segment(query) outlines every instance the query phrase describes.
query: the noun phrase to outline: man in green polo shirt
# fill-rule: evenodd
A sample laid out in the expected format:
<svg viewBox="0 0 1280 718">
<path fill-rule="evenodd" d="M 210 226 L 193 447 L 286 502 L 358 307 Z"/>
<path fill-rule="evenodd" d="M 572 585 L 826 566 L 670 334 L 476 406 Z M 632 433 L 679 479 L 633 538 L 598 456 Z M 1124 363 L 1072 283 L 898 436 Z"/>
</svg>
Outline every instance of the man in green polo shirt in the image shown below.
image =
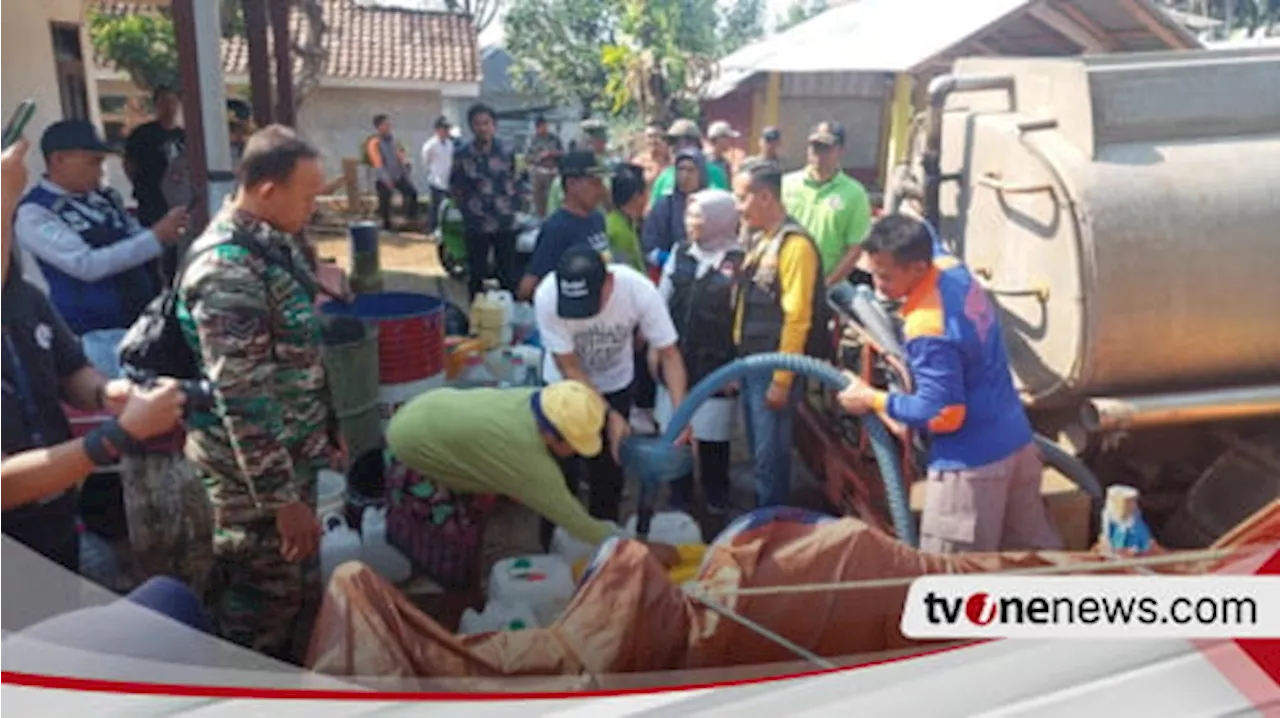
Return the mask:
<svg viewBox="0 0 1280 718">
<path fill-rule="evenodd" d="M 863 185 L 842 171 L 841 163 L 845 140 L 845 129 L 836 122 L 822 122 L 809 135 L 808 164 L 806 168 L 787 175 L 783 184 L 783 201 L 789 215 L 802 225 L 813 237 L 820 251 L 825 285 L 830 288 L 849 278 L 855 269 L 861 253 L 861 242 L 869 232 L 871 221 L 871 209 L 868 195 Z"/>
</svg>

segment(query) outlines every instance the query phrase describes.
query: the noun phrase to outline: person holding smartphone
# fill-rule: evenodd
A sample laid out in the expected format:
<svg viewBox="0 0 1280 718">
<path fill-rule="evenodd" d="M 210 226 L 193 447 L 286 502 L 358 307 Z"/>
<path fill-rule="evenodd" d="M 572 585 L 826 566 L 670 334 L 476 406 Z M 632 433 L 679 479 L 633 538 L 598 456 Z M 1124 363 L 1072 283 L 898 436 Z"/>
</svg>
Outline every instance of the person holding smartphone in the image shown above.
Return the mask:
<svg viewBox="0 0 1280 718">
<path fill-rule="evenodd" d="M 73 333 L 81 335 L 94 330 L 128 328 L 161 289 L 149 264 L 161 255 L 163 248 L 181 240 L 189 213 L 185 207 L 173 208 L 147 230 L 125 210 L 120 194 L 102 186 L 103 164 L 109 149 L 92 124 L 81 120 L 64 120 L 48 126 L 39 143 L 47 165 L 46 176 L 21 199 L 14 227 L 15 238 L 23 251 L 23 274 L 27 281 L 45 291 Z"/>
</svg>

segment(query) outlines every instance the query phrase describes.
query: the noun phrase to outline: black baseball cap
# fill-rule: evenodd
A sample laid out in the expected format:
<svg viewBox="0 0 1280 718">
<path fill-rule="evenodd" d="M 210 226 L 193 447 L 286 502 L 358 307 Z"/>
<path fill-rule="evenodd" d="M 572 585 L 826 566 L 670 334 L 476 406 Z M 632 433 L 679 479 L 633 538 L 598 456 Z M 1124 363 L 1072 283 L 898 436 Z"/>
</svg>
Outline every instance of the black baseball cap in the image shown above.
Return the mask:
<svg viewBox="0 0 1280 718">
<path fill-rule="evenodd" d="M 557 315 L 566 319 L 585 319 L 597 315 L 601 309 L 603 289 L 607 275 L 607 270 L 602 254 L 587 244 L 578 244 L 570 248 L 562 256 L 556 268 L 557 296 Z"/>
<path fill-rule="evenodd" d="M 611 174 L 610 168 L 600 163 L 594 152 L 579 150 L 575 150 L 562 155 L 559 164 L 559 171 L 564 178 L 598 177 L 604 177 Z"/>
<path fill-rule="evenodd" d="M 845 142 L 845 130 L 841 124 L 834 122 L 822 122 L 814 127 L 808 139 L 810 143 L 826 145 L 838 145 L 843 146 Z"/>
<path fill-rule="evenodd" d="M 781 130 L 775 126 L 767 126 L 762 132 L 761 137 L 767 141 L 776 141 L 781 139 Z"/>
<path fill-rule="evenodd" d="M 80 120 L 63 120 L 52 124 L 45 130 L 41 138 L 40 145 L 43 155 L 47 157 L 56 152 L 79 150 L 106 153 L 113 151 L 99 135 L 95 126 L 88 121 Z"/>
<path fill-rule="evenodd" d="M 452 127 L 452 126 L 448 119 L 444 115 L 440 115 L 436 120 L 434 125 L 436 129 L 443 128 L 448 129 Z"/>
<path fill-rule="evenodd" d="M 230 119 L 243 122 L 250 119 L 252 112 L 250 105 L 243 100 L 236 98 L 231 98 L 226 101 L 227 111 Z"/>
</svg>

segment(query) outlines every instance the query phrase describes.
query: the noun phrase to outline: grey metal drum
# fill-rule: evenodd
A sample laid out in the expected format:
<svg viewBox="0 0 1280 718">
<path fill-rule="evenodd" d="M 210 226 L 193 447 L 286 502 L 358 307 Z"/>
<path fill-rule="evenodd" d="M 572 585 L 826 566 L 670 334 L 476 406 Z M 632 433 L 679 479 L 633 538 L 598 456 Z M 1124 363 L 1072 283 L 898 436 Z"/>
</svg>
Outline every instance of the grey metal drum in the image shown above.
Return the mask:
<svg viewBox="0 0 1280 718">
<path fill-rule="evenodd" d="M 956 75 L 1012 75 L 1015 90 L 958 93 L 949 98 L 943 119 L 942 172 L 961 174 L 962 182 L 944 185 L 941 201 L 944 234 L 959 239 L 958 253 L 986 284 L 1004 312 L 1005 333 L 1018 383 L 1033 406 L 1049 408 L 1099 394 L 1162 391 L 1278 381 L 1280 372 L 1280 51 L 1222 51 L 1101 56 L 1064 59 L 965 59 L 956 63 Z"/>
</svg>

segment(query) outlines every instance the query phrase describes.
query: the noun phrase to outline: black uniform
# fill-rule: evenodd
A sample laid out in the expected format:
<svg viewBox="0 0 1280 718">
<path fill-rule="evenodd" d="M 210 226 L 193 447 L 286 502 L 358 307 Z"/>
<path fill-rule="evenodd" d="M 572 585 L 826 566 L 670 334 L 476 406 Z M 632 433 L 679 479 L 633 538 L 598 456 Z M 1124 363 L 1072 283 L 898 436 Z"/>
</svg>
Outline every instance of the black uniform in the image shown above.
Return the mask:
<svg viewBox="0 0 1280 718">
<path fill-rule="evenodd" d="M 61 382 L 89 364 L 78 339 L 69 329 L 41 292 L 21 279 L 15 271 L 3 287 L 3 422 L 0 426 L 3 454 L 9 456 L 31 449 L 59 444 L 71 439 L 71 430 L 60 401 Z M 73 571 L 79 568 L 78 538 L 76 529 L 78 497 L 76 489 L 69 489 L 59 494 L 4 512 L 2 517 L 3 533 Z"/>
</svg>

